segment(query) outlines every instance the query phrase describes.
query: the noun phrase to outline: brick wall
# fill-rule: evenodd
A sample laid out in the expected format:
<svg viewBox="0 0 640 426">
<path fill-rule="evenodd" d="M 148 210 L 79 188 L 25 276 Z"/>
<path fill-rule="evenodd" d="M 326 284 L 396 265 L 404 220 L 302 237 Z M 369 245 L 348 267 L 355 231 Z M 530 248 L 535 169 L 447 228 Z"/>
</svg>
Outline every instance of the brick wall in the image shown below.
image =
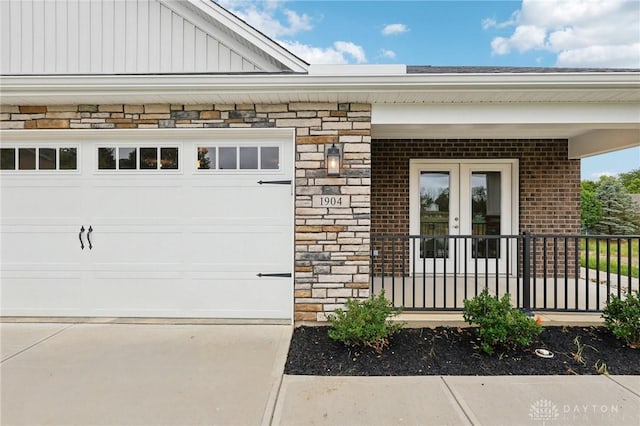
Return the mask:
<svg viewBox="0 0 640 426">
<path fill-rule="evenodd" d="M 372 196 L 371 200 L 372 218 L 371 233 L 409 233 L 409 159 L 473 159 L 514 158 L 519 160 L 519 220 L 520 228 L 516 233 L 528 232 L 535 234 L 577 234 L 580 230 L 580 160 L 568 160 L 568 144 L 566 140 L 373 140 L 372 145 Z M 573 262 L 570 258 L 569 270 L 573 270 Z M 565 266 L 561 258 L 560 268 Z M 398 270 L 402 270 L 402 265 L 397 265 Z M 542 270 L 539 264 L 538 272 Z"/>
<path fill-rule="evenodd" d="M 173 105 L 163 104 L 128 105 L 96 105 L 0 106 L 0 129 L 109 129 L 132 128 L 294 128 L 296 133 L 295 173 L 295 321 L 324 320 L 326 313 L 342 306 L 348 297 L 366 298 L 369 294 L 369 256 L 371 161 L 371 106 L 366 104 L 332 103 L 290 103 L 286 104 Z M 343 149 L 343 174 L 339 177 L 327 177 L 324 161 L 326 147 L 333 143 Z M 340 195 L 345 201 L 344 205 L 330 207 L 314 206 L 313 195 Z"/>
<path fill-rule="evenodd" d="M 456 141 L 434 140 L 375 140 L 372 145 L 372 233 L 409 233 L 409 159 L 468 159 L 514 158 L 519 160 L 520 176 L 519 180 L 520 232 L 566 234 L 577 234 L 580 229 L 580 197 L 579 193 L 580 179 L 580 160 L 568 160 L 568 145 L 566 140 L 503 141 L 499 140 L 464 140 Z"/>
</svg>

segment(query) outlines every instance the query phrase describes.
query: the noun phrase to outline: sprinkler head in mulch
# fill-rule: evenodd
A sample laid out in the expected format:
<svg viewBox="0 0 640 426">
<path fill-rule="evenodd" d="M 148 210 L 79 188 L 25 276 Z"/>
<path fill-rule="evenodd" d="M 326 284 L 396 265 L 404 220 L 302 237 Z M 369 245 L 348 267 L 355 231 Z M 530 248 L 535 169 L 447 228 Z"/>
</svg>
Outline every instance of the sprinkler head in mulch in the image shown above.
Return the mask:
<svg viewBox="0 0 640 426">
<path fill-rule="evenodd" d="M 548 358 L 546 359 L 552 358 L 554 357 L 554 353 L 546 349 L 540 348 L 537 349 L 536 348 L 534 352 L 538 357 L 543 358 Z"/>
</svg>

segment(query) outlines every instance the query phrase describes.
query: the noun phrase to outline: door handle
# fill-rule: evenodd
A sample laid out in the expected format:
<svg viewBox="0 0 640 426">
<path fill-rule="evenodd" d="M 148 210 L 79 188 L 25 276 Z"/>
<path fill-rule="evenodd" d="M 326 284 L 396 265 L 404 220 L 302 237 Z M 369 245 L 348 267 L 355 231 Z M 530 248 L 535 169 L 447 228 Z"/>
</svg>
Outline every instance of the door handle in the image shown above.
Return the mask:
<svg viewBox="0 0 640 426">
<path fill-rule="evenodd" d="M 90 225 L 88 229 L 87 236 L 88 245 L 90 250 L 92 249 L 92 243 L 90 237 L 90 236 L 93 231 L 93 229 L 91 225 Z"/>
<path fill-rule="evenodd" d="M 82 236 L 85 231 L 85 229 L 83 225 L 80 230 L 79 235 L 80 244 L 82 251 L 84 248 L 84 244 L 82 238 Z"/>
</svg>

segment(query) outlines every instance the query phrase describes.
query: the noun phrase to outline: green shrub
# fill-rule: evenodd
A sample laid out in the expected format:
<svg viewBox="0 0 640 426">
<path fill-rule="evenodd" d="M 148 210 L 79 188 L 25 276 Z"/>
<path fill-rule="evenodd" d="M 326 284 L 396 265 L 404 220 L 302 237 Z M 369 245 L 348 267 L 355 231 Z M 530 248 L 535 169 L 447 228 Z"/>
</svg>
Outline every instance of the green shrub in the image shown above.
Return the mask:
<svg viewBox="0 0 640 426">
<path fill-rule="evenodd" d="M 492 296 L 486 288 L 481 293 L 472 299 L 464 301 L 463 318 L 471 325 L 478 324 L 478 333 L 481 341 L 480 348 L 488 354 L 493 354 L 496 347 L 514 348 L 518 346 L 529 346 L 533 338 L 542 332 L 542 327 L 536 321 L 517 309 L 512 307 L 509 294 L 505 294 L 501 299 Z"/>
<path fill-rule="evenodd" d="M 603 316 L 606 326 L 612 331 L 615 336 L 623 341 L 629 346 L 633 348 L 640 348 L 640 289 L 634 293 L 632 292 L 627 295 L 625 299 L 621 299 L 614 295 L 612 295 L 611 299 L 603 310 Z"/>
<path fill-rule="evenodd" d="M 370 347 L 377 353 L 381 353 L 389 342 L 389 337 L 402 328 L 403 323 L 393 323 L 390 318 L 400 313 L 399 309 L 394 308 L 391 302 L 384 297 L 384 290 L 379 295 L 363 301 L 355 299 L 349 299 L 346 303 L 347 310 L 338 309 L 327 317 L 331 325 L 329 332 L 329 337 L 348 346 L 365 346 Z"/>
</svg>

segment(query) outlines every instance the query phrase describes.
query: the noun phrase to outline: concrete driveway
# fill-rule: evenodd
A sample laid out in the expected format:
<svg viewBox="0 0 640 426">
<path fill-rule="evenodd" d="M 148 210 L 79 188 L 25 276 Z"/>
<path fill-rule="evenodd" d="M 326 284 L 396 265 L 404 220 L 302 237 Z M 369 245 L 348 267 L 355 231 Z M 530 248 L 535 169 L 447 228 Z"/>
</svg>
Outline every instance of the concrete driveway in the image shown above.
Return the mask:
<svg viewBox="0 0 640 426">
<path fill-rule="evenodd" d="M 227 424 L 231 425 L 268 424 L 272 417 L 292 330 L 291 326 L 275 325 L 225 325 L 27 324 L 1 323 L 0 327 L 2 363 L 0 367 L 1 376 L 0 423 L 4 425 L 60 425 L 79 424 L 88 425 Z"/>
</svg>

